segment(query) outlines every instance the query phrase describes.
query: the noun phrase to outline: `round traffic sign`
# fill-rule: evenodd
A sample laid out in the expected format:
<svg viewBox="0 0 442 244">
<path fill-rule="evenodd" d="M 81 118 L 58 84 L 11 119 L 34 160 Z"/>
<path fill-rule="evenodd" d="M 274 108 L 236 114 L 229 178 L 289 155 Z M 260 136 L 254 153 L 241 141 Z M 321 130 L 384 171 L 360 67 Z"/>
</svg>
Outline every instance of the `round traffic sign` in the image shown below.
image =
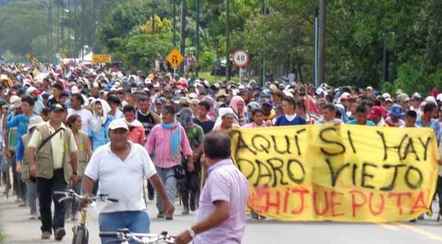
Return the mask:
<svg viewBox="0 0 442 244">
<path fill-rule="evenodd" d="M 250 57 L 248 53 L 242 50 L 238 50 L 234 52 L 233 57 L 233 61 L 236 66 L 241 67 L 246 67 L 250 62 Z"/>
</svg>

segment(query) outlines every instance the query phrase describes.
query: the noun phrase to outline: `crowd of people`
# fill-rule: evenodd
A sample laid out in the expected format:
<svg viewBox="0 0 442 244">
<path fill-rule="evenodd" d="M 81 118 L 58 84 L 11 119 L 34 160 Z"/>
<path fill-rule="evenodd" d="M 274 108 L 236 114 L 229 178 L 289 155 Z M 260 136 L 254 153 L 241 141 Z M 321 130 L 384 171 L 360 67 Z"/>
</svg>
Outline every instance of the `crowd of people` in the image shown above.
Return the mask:
<svg viewBox="0 0 442 244">
<path fill-rule="evenodd" d="M 125 139 L 117 133 L 119 129 L 127 130 L 127 139 L 141 151 L 145 149 L 152 160 L 153 169 L 145 169 L 145 177 L 151 177 L 155 171 L 160 180 L 148 185 L 145 199 L 157 200 L 158 218 L 173 219 L 172 205 L 179 199 L 183 206 L 183 215 L 198 209 L 201 190 L 208 172 L 204 168 L 204 139 L 211 133 L 228 134 L 231 129 L 330 123 L 394 127 L 432 127 L 439 143 L 442 135 L 442 96 L 435 89 L 428 94 L 407 94 L 401 91 L 392 94 L 379 92 L 371 87 L 357 88 L 349 86 L 336 88 L 324 84 L 316 88 L 306 83 L 270 80 L 262 84 L 252 80 L 247 82 L 217 82 L 185 77 L 174 77 L 170 74 L 160 72 L 144 73 L 140 71 L 129 73 L 114 65 L 87 65 L 71 63 L 50 66 L 38 69 L 30 64 L 0 65 L 0 88 L 1 144 L 1 183 L 4 187 L 4 194 L 9 197 L 14 190 L 19 206 L 29 206 L 31 219 L 41 218 L 42 224 L 42 239 L 49 239 L 53 228 L 57 239 L 64 237 L 64 220 L 78 218 L 79 205 L 73 203 L 62 206 L 55 200 L 55 219 L 51 219 L 52 191 L 65 189 L 67 183 L 78 192 L 83 192 L 85 187 L 91 194 L 97 191 L 96 182 L 111 189 L 112 182 L 101 182 L 109 172 L 99 168 L 100 160 L 110 156 L 102 154 L 109 142 Z M 123 161 L 129 156 L 123 147 L 118 157 Z"/>
</svg>

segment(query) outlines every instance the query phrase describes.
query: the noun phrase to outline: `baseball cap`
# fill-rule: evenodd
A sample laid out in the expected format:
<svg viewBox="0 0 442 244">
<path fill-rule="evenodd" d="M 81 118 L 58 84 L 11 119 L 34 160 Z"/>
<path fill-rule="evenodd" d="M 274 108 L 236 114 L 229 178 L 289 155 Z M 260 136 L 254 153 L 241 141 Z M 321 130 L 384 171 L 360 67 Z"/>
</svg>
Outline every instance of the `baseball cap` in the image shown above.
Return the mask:
<svg viewBox="0 0 442 244">
<path fill-rule="evenodd" d="M 129 130 L 127 122 L 123 119 L 116 119 L 111 122 L 109 126 L 109 130 L 113 130 L 117 129 L 122 128 L 126 130 Z"/>
<path fill-rule="evenodd" d="M 21 102 L 21 98 L 19 96 L 13 95 L 12 95 L 9 100 L 10 105 L 11 103 L 11 108 L 16 108 L 20 106 Z"/>
<path fill-rule="evenodd" d="M 58 103 L 51 106 L 51 111 L 54 112 L 64 112 L 65 110 L 65 106 L 64 106 L 61 104 Z"/>
<path fill-rule="evenodd" d="M 382 96 L 385 100 L 390 98 L 391 100 L 391 95 L 388 93 L 384 93 Z"/>
<path fill-rule="evenodd" d="M 28 88 L 27 88 L 25 93 L 27 94 L 25 95 L 32 95 L 32 93 L 37 92 L 38 92 L 38 89 L 32 86 Z"/>
<path fill-rule="evenodd" d="M 384 114 L 384 111 L 382 107 L 378 106 L 373 106 L 371 109 L 369 114 L 368 115 L 368 119 L 370 119 L 370 120 L 382 118 Z"/>
<path fill-rule="evenodd" d="M 390 112 L 389 110 L 391 116 L 398 117 L 402 117 L 403 115 L 402 109 L 400 105 L 396 104 L 395 104 L 390 108 Z"/>
</svg>

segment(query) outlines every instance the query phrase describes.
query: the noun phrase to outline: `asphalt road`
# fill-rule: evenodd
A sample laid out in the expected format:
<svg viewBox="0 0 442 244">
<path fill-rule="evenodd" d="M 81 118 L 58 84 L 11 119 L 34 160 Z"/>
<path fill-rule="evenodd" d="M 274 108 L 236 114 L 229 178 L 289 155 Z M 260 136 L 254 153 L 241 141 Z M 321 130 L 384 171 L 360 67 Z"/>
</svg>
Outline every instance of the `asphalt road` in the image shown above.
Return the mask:
<svg viewBox="0 0 442 244">
<path fill-rule="evenodd" d="M 414 223 L 380 224 L 359 224 L 324 222 L 316 223 L 310 222 L 306 223 L 302 222 L 298 223 L 283 223 L 266 220 L 267 221 L 259 221 L 249 220 L 247 225 L 245 237 L 243 243 L 248 244 L 266 244 L 270 243 L 274 244 L 297 243 L 319 243 L 324 244 L 328 243 L 351 244 L 359 243 L 394 244 L 406 244 L 423 243 L 427 244 L 438 243 L 442 243 L 442 223 L 427 219 Z M 29 220 L 28 209 L 19 207 L 14 203 L 15 197 L 10 199 L 0 196 L 0 227 L 7 236 L 6 244 L 35 244 L 42 243 L 47 244 L 60 242 L 40 240 L 40 224 L 38 220 Z M 149 214 L 153 216 L 151 226 L 152 232 L 156 233 L 166 230 L 172 233 L 177 233 L 185 229 L 193 223 L 194 215 L 186 216 L 180 216 L 181 209 L 178 207 L 177 212 L 178 214 L 173 221 L 159 220 L 155 218 L 156 214 L 154 203 L 149 203 Z M 89 215 L 90 243 L 95 244 L 100 243 L 97 233 L 97 208 L 89 210 Z M 73 224 L 69 222 L 67 225 L 68 234 L 61 243 L 71 243 L 72 234 L 70 230 Z"/>
</svg>

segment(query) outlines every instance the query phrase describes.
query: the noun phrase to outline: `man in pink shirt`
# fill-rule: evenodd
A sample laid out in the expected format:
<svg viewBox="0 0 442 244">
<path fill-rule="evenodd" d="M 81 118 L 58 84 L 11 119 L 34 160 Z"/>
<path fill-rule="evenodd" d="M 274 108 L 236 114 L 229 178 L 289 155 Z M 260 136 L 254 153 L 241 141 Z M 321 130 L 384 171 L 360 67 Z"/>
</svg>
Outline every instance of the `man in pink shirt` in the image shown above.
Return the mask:
<svg viewBox="0 0 442 244">
<path fill-rule="evenodd" d="M 163 106 L 162 117 L 162 123 L 155 126 L 151 131 L 147 139 L 146 148 L 152 158 L 158 173 L 166 188 L 167 195 L 172 203 L 174 203 L 177 193 L 177 182 L 175 174 L 175 169 L 180 166 L 183 156 L 188 160 L 187 165 L 189 173 L 193 171 L 194 167 L 192 159 L 192 150 L 185 131 L 183 127 L 176 121 L 175 116 L 176 112 L 174 107 L 170 105 Z M 164 218 L 164 213 L 163 206 L 159 198 L 157 198 L 158 218 Z M 174 216 L 165 216 L 167 220 L 172 220 Z"/>
<path fill-rule="evenodd" d="M 240 244 L 244 234 L 246 223 L 246 211 L 248 195 L 248 183 L 246 178 L 233 163 L 230 157 L 231 153 L 230 148 L 230 139 L 228 135 L 214 132 L 207 135 L 203 143 L 203 147 L 205 159 L 204 165 L 207 169 L 208 175 L 206 183 L 201 193 L 199 206 L 196 224 L 191 227 L 177 236 L 176 243 L 179 244 L 190 243 L 193 239 L 193 244 Z"/>
</svg>

